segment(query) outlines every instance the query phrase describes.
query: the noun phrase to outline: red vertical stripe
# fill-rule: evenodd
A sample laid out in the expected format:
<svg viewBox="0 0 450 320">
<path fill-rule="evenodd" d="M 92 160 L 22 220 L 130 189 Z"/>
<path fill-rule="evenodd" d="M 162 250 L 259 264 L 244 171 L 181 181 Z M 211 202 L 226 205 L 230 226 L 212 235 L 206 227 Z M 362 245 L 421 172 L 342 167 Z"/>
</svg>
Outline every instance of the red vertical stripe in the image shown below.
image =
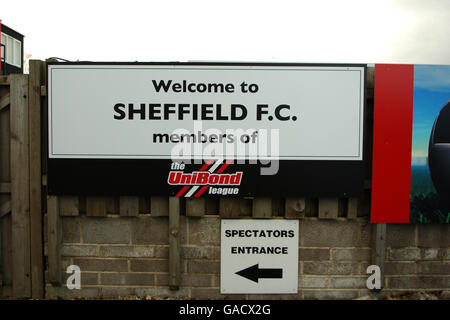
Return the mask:
<svg viewBox="0 0 450 320">
<path fill-rule="evenodd" d="M 413 113 L 414 65 L 383 65 L 375 65 L 374 127 L 373 162 L 371 223 L 409 223 L 409 217 L 411 170 L 412 123 Z"/>
</svg>

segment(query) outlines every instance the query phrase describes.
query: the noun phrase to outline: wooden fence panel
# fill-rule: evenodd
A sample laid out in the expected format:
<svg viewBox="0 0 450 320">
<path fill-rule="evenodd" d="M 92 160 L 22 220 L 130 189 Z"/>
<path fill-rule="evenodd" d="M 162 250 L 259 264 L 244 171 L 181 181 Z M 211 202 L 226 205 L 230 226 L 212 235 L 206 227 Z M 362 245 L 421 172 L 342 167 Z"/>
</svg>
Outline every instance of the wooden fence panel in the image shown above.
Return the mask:
<svg viewBox="0 0 450 320">
<path fill-rule="evenodd" d="M 103 199 L 105 199 L 106 209 L 106 214 L 120 214 L 120 197 L 118 196 L 108 196 Z"/>
<path fill-rule="evenodd" d="M 8 91 L 4 93 L 4 94 L 0 96 L 0 111 L 4 109 L 10 105 L 10 94 L 8 89 L 6 88 L 4 88 Z"/>
<path fill-rule="evenodd" d="M 386 236 L 387 228 L 385 223 L 377 223 L 372 225 L 372 233 L 374 236 L 372 239 L 372 247 L 376 250 L 373 250 L 372 259 L 372 263 L 376 265 L 380 268 L 381 274 L 381 287 L 384 288 L 385 286 L 385 274 L 384 270 L 385 268 L 386 246 Z"/>
<path fill-rule="evenodd" d="M 62 228 L 60 215 L 60 211 L 59 198 L 56 196 L 47 196 L 47 223 L 48 241 L 47 245 L 48 249 L 48 278 L 49 282 L 55 285 L 61 284 L 62 277 L 61 266 L 61 256 L 62 234 Z"/>
<path fill-rule="evenodd" d="M 0 206 L 0 218 L 10 213 L 11 211 L 11 201 L 8 200 L 8 201 L 3 202 Z"/>
<path fill-rule="evenodd" d="M 3 225 L 1 217 L 0 218 L 0 297 L 2 296 L 3 278 L 3 268 L 4 270 L 3 263 L 3 258 L 4 254 L 3 249 L 4 245 L 3 244 L 3 240 L 2 235 L 3 229 L 2 227 Z"/>
<path fill-rule="evenodd" d="M 337 198 L 319 198 L 318 215 L 320 219 L 335 219 L 338 217 L 339 203 L 339 199 Z"/>
<path fill-rule="evenodd" d="M 60 215 L 63 216 L 78 216 L 79 214 L 79 197 L 77 196 L 61 196 L 59 197 L 60 209 Z"/>
<path fill-rule="evenodd" d="M 204 198 L 193 198 L 191 199 L 186 199 L 186 216 L 194 216 L 199 217 L 205 215 L 206 207 L 206 202 Z"/>
<path fill-rule="evenodd" d="M 28 96 L 28 75 L 15 74 L 10 76 L 10 91 L 11 95 L 10 118 L 11 142 L 11 199 L 12 231 L 13 293 L 14 297 L 31 297 L 30 246 L 30 205 L 29 190 L 30 186 L 29 173 L 29 149 Z"/>
<path fill-rule="evenodd" d="M 45 81 L 45 63 L 41 61 L 32 60 L 29 62 L 30 74 L 28 84 L 29 106 L 28 104 L 29 119 L 28 123 L 29 129 L 29 154 L 30 204 L 30 226 L 31 256 L 32 298 L 43 298 L 44 292 L 44 276 L 42 246 L 42 195 L 41 188 L 42 184 L 41 171 L 41 86 Z"/>
<path fill-rule="evenodd" d="M 0 86 L 6 86 L 10 84 L 9 76 L 0 76 Z"/>
<path fill-rule="evenodd" d="M 105 217 L 107 213 L 106 206 L 106 198 L 104 197 L 100 197 L 94 196 L 96 197 L 92 197 L 88 196 L 90 197 L 86 197 L 86 214 L 87 216 L 100 217 Z"/>
<path fill-rule="evenodd" d="M 221 197 L 219 201 L 219 213 L 221 218 L 237 218 L 240 216 L 242 199 L 236 198 L 229 198 Z"/>
<path fill-rule="evenodd" d="M 11 191 L 11 184 L 8 182 L 0 182 L 0 193 L 10 193 Z"/>
<path fill-rule="evenodd" d="M 285 217 L 289 219 L 293 219 L 303 217 L 305 216 L 306 203 L 306 199 L 304 198 L 287 198 L 285 201 Z"/>
<path fill-rule="evenodd" d="M 150 204 L 151 207 L 150 212 L 152 216 L 169 216 L 169 197 L 151 197 Z"/>
<path fill-rule="evenodd" d="M 272 198 L 272 217 L 284 217 L 285 215 L 285 199 L 277 198 Z"/>
<path fill-rule="evenodd" d="M 11 198 L 10 193 L 11 191 L 10 176 L 10 97 L 9 86 L 0 86 L 0 296 L 10 296 L 12 291 L 11 287 L 12 283 L 12 259 L 11 236 Z"/>
<path fill-rule="evenodd" d="M 10 110 L 9 104 L 0 110 L 0 183 L 10 183 L 10 119 Z M 0 86 L 0 97 L 7 94 L 9 98 L 9 87 L 4 86 Z M 9 196 L 0 195 L 0 204 L 5 199 L 9 200 Z"/>
<path fill-rule="evenodd" d="M 0 292 L 0 296 L 11 296 L 12 290 L 12 246 L 11 223 L 11 216 L 9 214 L 0 219 L 0 240 L 1 244 L 0 249 L 0 267 L 1 283 L 0 288 L 2 289 Z"/>
<path fill-rule="evenodd" d="M 350 219 L 356 219 L 357 217 L 358 211 L 359 199 L 357 198 L 350 198 L 348 199 L 347 212 L 347 218 Z"/>
<path fill-rule="evenodd" d="M 252 216 L 255 218 L 268 218 L 272 217 L 272 198 L 268 198 L 266 197 L 262 198 L 257 198 L 253 199 L 253 203 Z"/>
<path fill-rule="evenodd" d="M 181 273 L 180 264 L 181 264 L 179 242 L 179 232 L 180 210 L 180 198 L 174 197 L 170 197 L 169 200 L 169 288 L 172 290 L 178 290 L 180 283 L 180 271 Z"/>
<path fill-rule="evenodd" d="M 206 198 L 205 201 L 205 214 L 212 215 L 219 215 L 219 199 L 214 199 L 216 198 L 210 199 L 212 198 Z"/>
<path fill-rule="evenodd" d="M 127 216 L 129 217 L 134 216 L 138 216 L 139 214 L 139 197 L 135 196 L 123 196 L 121 197 L 120 198 L 120 215 L 123 216 Z"/>
<path fill-rule="evenodd" d="M 150 196 L 139 196 L 139 213 L 142 214 L 149 214 L 151 213 L 150 202 Z"/>
</svg>

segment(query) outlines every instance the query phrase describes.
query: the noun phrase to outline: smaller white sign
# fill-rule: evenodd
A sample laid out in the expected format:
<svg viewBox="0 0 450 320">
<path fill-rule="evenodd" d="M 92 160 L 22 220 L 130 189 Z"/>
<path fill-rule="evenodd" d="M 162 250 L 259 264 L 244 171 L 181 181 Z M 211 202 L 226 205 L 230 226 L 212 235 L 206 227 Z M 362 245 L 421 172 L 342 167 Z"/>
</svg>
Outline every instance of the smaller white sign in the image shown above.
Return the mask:
<svg viewBox="0 0 450 320">
<path fill-rule="evenodd" d="M 221 294 L 244 293 L 298 293 L 298 220 L 276 220 L 234 219 L 232 220 L 222 220 L 221 227 Z"/>
</svg>

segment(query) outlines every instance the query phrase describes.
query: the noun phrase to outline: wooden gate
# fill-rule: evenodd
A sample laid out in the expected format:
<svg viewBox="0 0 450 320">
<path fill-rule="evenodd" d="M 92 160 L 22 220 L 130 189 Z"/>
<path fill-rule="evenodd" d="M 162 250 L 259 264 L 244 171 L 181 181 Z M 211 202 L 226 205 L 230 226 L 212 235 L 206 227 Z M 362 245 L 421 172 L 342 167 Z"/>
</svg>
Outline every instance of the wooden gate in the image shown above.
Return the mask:
<svg viewBox="0 0 450 320">
<path fill-rule="evenodd" d="M 41 86 L 44 80 L 45 63 L 40 61 L 30 61 L 30 75 L 16 74 L 0 77 L 0 297 L 33 298 L 42 298 L 44 289 L 42 234 L 41 181 L 41 132 L 40 128 L 41 110 Z"/>
</svg>

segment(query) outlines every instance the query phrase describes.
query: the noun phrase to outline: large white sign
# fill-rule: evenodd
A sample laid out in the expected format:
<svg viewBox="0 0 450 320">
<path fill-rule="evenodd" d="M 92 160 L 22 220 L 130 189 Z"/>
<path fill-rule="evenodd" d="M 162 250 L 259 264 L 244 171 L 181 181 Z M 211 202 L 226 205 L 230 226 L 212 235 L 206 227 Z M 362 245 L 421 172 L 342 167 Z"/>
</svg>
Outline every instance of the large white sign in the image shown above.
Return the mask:
<svg viewBox="0 0 450 320">
<path fill-rule="evenodd" d="M 364 66 L 308 66 L 220 64 L 215 65 L 177 64 L 62 64 L 49 64 L 48 70 L 49 136 L 49 158 L 135 159 L 206 158 L 205 154 L 236 159 L 326 160 L 362 160 L 364 88 L 365 79 Z M 181 147 L 182 143 L 192 146 L 189 152 Z"/>
<path fill-rule="evenodd" d="M 221 293 L 225 294 L 236 293 L 298 293 L 298 220 L 274 220 L 238 219 L 234 220 L 221 220 Z"/>
</svg>

